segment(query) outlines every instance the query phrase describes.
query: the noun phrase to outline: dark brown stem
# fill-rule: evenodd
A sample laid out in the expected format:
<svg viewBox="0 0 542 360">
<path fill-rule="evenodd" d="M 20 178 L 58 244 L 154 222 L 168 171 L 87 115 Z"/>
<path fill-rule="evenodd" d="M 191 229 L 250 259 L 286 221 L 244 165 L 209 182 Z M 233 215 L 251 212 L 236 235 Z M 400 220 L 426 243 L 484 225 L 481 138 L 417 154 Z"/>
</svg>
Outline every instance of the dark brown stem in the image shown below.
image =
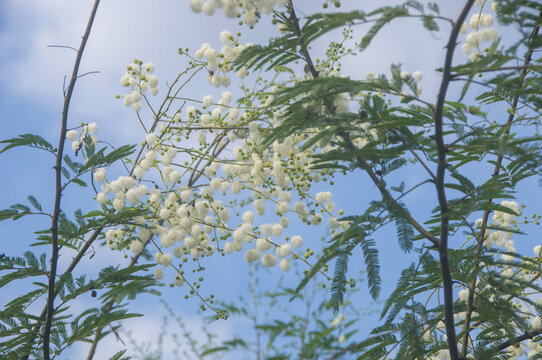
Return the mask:
<svg viewBox="0 0 542 360">
<path fill-rule="evenodd" d="M 498 346 L 498 350 L 503 350 L 509 347 L 510 346 L 518 343 L 525 340 L 531 339 L 536 336 L 542 334 L 542 329 L 535 329 L 537 330 L 527 331 L 524 334 L 517 337 L 512 341 L 508 340 L 504 342 L 500 345 Z"/>
<path fill-rule="evenodd" d="M 54 302 L 55 294 L 55 286 L 59 247 L 58 246 L 58 221 L 61 210 L 62 182 L 62 172 L 61 174 L 63 152 L 66 139 L 66 133 L 69 107 L 75 84 L 77 80 L 79 67 L 86 44 L 92 27 L 99 3 L 99 0 L 95 0 L 76 58 L 69 85 L 65 96 L 62 115 L 60 135 L 55 167 L 54 166 L 56 176 L 55 183 L 56 190 L 55 195 L 53 215 L 51 230 L 52 249 L 51 258 L 51 267 L 49 276 L 48 289 L 47 310 L 43 334 L 43 354 L 45 360 L 50 360 L 50 335 L 53 317 Z"/>
<path fill-rule="evenodd" d="M 438 199 L 441 217 L 440 226 L 440 237 L 439 254 L 443 285 L 445 309 L 445 321 L 447 340 L 451 360 L 459 360 L 459 356 L 454 321 L 453 284 L 448 256 L 449 213 L 444 182 L 446 169 L 446 156 L 447 150 L 444 143 L 443 126 L 443 111 L 448 88 L 450 82 L 452 78 L 451 73 L 453 56 L 457 43 L 457 38 L 461 27 L 475 0 L 468 0 L 465 5 L 454 25 L 446 48 L 446 54 L 442 80 L 434 111 L 435 115 L 435 141 L 438 155 L 437 170 L 435 185 Z"/>
<path fill-rule="evenodd" d="M 313 78 L 319 78 L 319 73 L 316 69 L 306 46 L 305 42 L 299 23 L 299 18 L 297 18 L 292 0 L 289 0 L 287 7 L 290 13 L 290 20 L 292 21 L 296 33 L 299 38 L 299 43 L 306 63 L 311 74 Z"/>
<path fill-rule="evenodd" d="M 467 307 L 465 313 L 465 320 L 462 329 L 463 332 L 461 356 L 465 358 L 468 350 L 468 339 L 470 332 L 470 324 L 474 307 L 474 298 L 477 278 L 476 274 L 469 285 L 469 295 L 467 301 Z M 530 37 L 530 45 L 525 58 L 524 65 L 515 68 L 521 69 L 520 80 L 517 89 L 519 90 L 524 86 L 525 78 L 529 69 L 531 68 L 530 63 L 532 59 L 533 49 L 533 41 L 536 37 L 539 31 L 540 25 L 534 27 Z M 482 219 L 481 229 L 477 237 L 476 252 L 478 255 L 482 252 L 490 211 L 485 210 Z M 504 139 L 509 135 L 511 127 L 514 122 L 515 114 L 519 101 L 519 93 L 513 97 L 511 109 L 513 110 L 509 113 L 507 121 L 504 125 L 505 130 L 502 137 Z M 499 155 L 496 161 L 498 165 L 495 165 L 492 176 L 493 178 L 499 175 L 500 171 L 500 166 L 503 160 L 503 156 Z M 472 270 L 475 275 L 481 263 L 476 262 Z M 542 10 L 538 15 L 542 18 Z M 490 198 L 489 202 L 493 201 Z"/>
</svg>

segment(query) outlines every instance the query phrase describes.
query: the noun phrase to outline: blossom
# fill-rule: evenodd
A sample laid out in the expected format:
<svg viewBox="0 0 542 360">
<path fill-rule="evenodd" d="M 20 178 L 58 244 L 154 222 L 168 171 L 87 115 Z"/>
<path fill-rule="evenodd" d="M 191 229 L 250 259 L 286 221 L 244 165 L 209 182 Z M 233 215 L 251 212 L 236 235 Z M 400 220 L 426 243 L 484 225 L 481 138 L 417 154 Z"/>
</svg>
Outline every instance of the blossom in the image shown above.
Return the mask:
<svg viewBox="0 0 542 360">
<path fill-rule="evenodd" d="M 236 73 L 237 76 L 242 79 L 248 75 L 248 68 L 247 70 L 246 66 L 244 66 L 240 68 Z"/>
<path fill-rule="evenodd" d="M 201 0 L 191 0 L 191 2 L 190 6 L 191 10 L 195 13 L 200 13 L 202 9 L 201 4 Z"/>
<path fill-rule="evenodd" d="M 96 201 L 100 204 L 105 204 L 107 202 L 107 198 L 105 194 L 103 192 L 99 192 L 96 197 Z"/>
<path fill-rule="evenodd" d="M 480 37 L 478 32 L 473 32 L 469 34 L 468 33 L 466 40 L 466 42 L 470 45 L 474 47 L 478 47 L 480 45 L 481 41 Z"/>
<path fill-rule="evenodd" d="M 481 23 L 482 21 L 483 26 L 488 27 L 490 27 L 493 23 L 493 18 L 491 14 L 484 14 L 483 13 Z"/>
<path fill-rule="evenodd" d="M 94 174 L 94 179 L 98 182 L 102 182 L 105 180 L 106 176 L 106 169 L 104 168 L 100 168 L 96 170 Z"/>
<path fill-rule="evenodd" d="M 201 9 L 206 15 L 210 15 L 209 16 L 214 14 L 215 8 L 213 2 L 214 1 L 207 1 L 202 5 Z"/>
<path fill-rule="evenodd" d="M 225 30 L 220 33 L 220 38 L 221 42 L 225 44 L 229 44 L 233 39 L 233 37 L 231 33 L 229 31 Z"/>
<path fill-rule="evenodd" d="M 249 263 L 253 262 L 259 258 L 260 254 L 260 252 L 256 249 L 250 249 L 245 252 L 245 260 Z"/>
<path fill-rule="evenodd" d="M 242 219 L 244 223 L 247 223 L 252 224 L 254 220 L 254 213 L 250 211 L 245 211 L 242 216 Z"/>
<path fill-rule="evenodd" d="M 341 313 L 341 314 L 338 315 L 331 321 L 330 326 L 335 327 L 339 326 L 345 319 L 345 315 Z"/>
<path fill-rule="evenodd" d="M 542 328 L 542 318 L 540 316 L 536 316 L 531 320 L 531 324 L 532 328 L 537 329 L 538 329 Z"/>
<path fill-rule="evenodd" d="M 163 278 L 164 276 L 163 270 L 159 268 L 156 268 L 154 271 L 154 275 L 157 280 L 159 280 Z"/>
<path fill-rule="evenodd" d="M 228 254 L 232 254 L 235 250 L 233 244 L 230 242 L 226 242 L 224 245 L 224 251 Z M 245 254 L 245 259 L 247 258 Z"/>
<path fill-rule="evenodd" d="M 275 265 L 276 263 L 276 257 L 272 254 L 265 254 L 262 258 L 261 260 L 263 265 L 267 267 L 271 267 Z"/>
<path fill-rule="evenodd" d="M 288 256 L 291 250 L 291 245 L 287 243 L 284 244 L 276 248 L 277 255 L 282 258 Z"/>
<path fill-rule="evenodd" d="M 460 33 L 462 34 L 466 34 L 468 31 L 468 26 L 466 22 L 463 22 L 463 23 L 460 29 Z"/>
<path fill-rule="evenodd" d="M 172 258 L 170 254 L 166 253 L 167 254 L 163 254 L 160 259 L 160 263 L 165 266 L 169 266 L 171 264 L 172 260 Z"/>
<path fill-rule="evenodd" d="M 96 134 L 98 130 L 98 126 L 97 124 L 93 122 L 94 123 L 89 123 L 86 127 L 87 132 L 90 134 Z"/>
<path fill-rule="evenodd" d="M 203 97 L 203 101 L 202 102 L 204 106 L 208 107 L 212 105 L 213 101 L 213 100 L 212 96 L 208 95 L 207 95 Z"/>
<path fill-rule="evenodd" d="M 302 245 L 303 241 L 301 236 L 297 235 L 296 235 L 291 238 L 290 243 L 291 245 L 297 248 L 300 248 Z"/>
<path fill-rule="evenodd" d="M 137 240 L 135 240 L 130 243 L 130 251 L 137 255 L 138 254 L 143 250 L 144 246 L 144 245 L 141 241 Z"/>
<path fill-rule="evenodd" d="M 290 261 L 287 259 L 282 259 L 279 264 L 280 269 L 285 272 L 289 270 L 291 267 Z"/>
<path fill-rule="evenodd" d="M 256 241 L 256 248 L 260 251 L 266 251 L 270 249 L 272 247 L 272 243 L 268 240 L 264 238 L 258 238 Z"/>
<path fill-rule="evenodd" d="M 417 71 L 413 73 L 412 76 L 413 79 L 419 82 L 420 81 L 422 80 L 423 75 L 421 71 Z"/>
<path fill-rule="evenodd" d="M 79 133 L 75 130 L 68 130 L 66 133 L 66 138 L 71 141 L 74 141 L 76 138 L 78 134 Z"/>
<path fill-rule="evenodd" d="M 273 236 L 280 236 L 282 234 L 283 228 L 281 224 L 275 224 L 272 226 L 272 230 L 271 232 Z"/>
<path fill-rule="evenodd" d="M 254 10 L 250 10 L 244 13 L 244 23 L 251 27 L 255 25 L 255 24 L 258 20 L 258 18 L 255 11 Z"/>
<path fill-rule="evenodd" d="M 478 29 L 479 26 L 482 19 L 482 14 L 476 13 L 472 15 L 471 16 L 469 22 L 470 27 L 473 29 Z"/>
<path fill-rule="evenodd" d="M 469 294 L 469 290 L 467 289 L 462 289 L 461 291 L 460 289 L 458 296 L 461 301 L 466 302 L 468 298 Z"/>
</svg>

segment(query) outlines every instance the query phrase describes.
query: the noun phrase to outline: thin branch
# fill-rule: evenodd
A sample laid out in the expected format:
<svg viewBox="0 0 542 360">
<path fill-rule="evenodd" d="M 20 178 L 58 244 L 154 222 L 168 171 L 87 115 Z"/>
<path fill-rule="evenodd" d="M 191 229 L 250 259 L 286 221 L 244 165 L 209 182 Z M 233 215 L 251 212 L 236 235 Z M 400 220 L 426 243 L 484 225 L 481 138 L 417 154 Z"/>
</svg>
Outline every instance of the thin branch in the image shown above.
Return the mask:
<svg viewBox="0 0 542 360">
<path fill-rule="evenodd" d="M 436 179 L 435 183 L 441 216 L 440 227 L 440 238 L 439 255 L 443 284 L 445 308 L 445 321 L 447 340 L 451 360 L 459 360 L 459 356 L 454 321 L 453 285 L 448 256 L 449 215 L 444 182 L 446 169 L 447 165 L 446 158 L 447 149 L 444 143 L 443 126 L 443 113 L 448 87 L 452 78 L 451 74 L 453 57 L 454 51 L 457 45 L 457 39 L 460 29 L 475 0 L 468 0 L 455 23 L 452 29 L 447 46 L 444 69 L 440 88 L 434 112 L 435 114 L 435 140 L 438 158 Z"/>
<path fill-rule="evenodd" d="M 86 73 L 85 73 L 78 76 L 78 78 L 82 78 L 82 77 L 93 74 L 101 74 L 101 71 L 91 71 Z"/>
<path fill-rule="evenodd" d="M 527 331 L 522 335 L 516 337 L 513 341 L 507 340 L 497 347 L 498 350 L 503 350 L 509 347 L 510 346 L 518 343 L 525 340 L 531 339 L 536 336 L 542 334 L 542 329 L 535 329 L 537 330 Z"/>
<path fill-rule="evenodd" d="M 73 50 L 77 52 L 79 51 L 75 48 L 70 46 L 60 45 L 48 45 L 45 47 L 56 48 L 64 48 Z"/>
<path fill-rule="evenodd" d="M 62 193 L 62 175 L 61 171 L 62 165 L 62 159 L 66 137 L 68 114 L 70 102 L 77 79 L 77 76 L 82 57 L 94 20 L 100 0 L 95 0 L 87 25 L 85 32 L 82 38 L 75 62 L 69 86 L 66 94 L 64 100 L 58 149 L 55 167 L 56 177 L 56 187 L 54 204 L 53 217 L 51 229 L 52 248 L 51 259 L 51 265 L 48 288 L 47 310 L 43 333 L 43 355 L 45 360 L 50 360 L 50 335 L 53 317 L 54 302 L 55 294 L 55 286 L 59 247 L 58 246 L 58 223 L 61 210 L 60 206 Z"/>
</svg>

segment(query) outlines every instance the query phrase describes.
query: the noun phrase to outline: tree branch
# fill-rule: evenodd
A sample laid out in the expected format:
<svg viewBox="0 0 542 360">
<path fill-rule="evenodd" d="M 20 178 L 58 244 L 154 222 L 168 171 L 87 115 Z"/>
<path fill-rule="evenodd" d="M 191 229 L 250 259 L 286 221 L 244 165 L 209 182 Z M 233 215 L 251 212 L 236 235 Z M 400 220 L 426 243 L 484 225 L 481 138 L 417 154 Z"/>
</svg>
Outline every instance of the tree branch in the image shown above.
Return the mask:
<svg viewBox="0 0 542 360">
<path fill-rule="evenodd" d="M 55 186 L 56 187 L 51 232 L 52 245 L 51 264 L 48 286 L 47 313 L 43 333 L 43 354 L 45 360 L 50 360 L 50 335 L 53 317 L 55 293 L 55 286 L 59 247 L 58 246 L 58 223 L 61 210 L 62 182 L 62 175 L 61 171 L 62 165 L 62 159 L 66 137 L 68 114 L 70 102 L 78 76 L 78 72 L 82 57 L 94 20 L 100 0 L 95 0 L 77 55 L 71 77 L 70 83 L 65 96 L 62 115 L 60 135 L 55 167 L 54 168 L 56 173 Z"/>
<path fill-rule="evenodd" d="M 537 329 L 535 330 L 529 331 L 525 331 L 525 333 L 524 334 L 517 337 L 512 341 L 508 340 L 504 342 L 496 348 L 499 350 L 503 350 L 509 347 L 510 346 L 518 343 L 525 340 L 531 339 L 536 336 L 542 334 L 542 329 Z"/>
<path fill-rule="evenodd" d="M 447 339 L 451 360 L 459 360 L 459 356 L 454 321 L 453 285 L 448 256 L 448 244 L 449 220 L 448 207 L 444 183 L 446 167 L 446 156 L 447 150 L 444 143 L 443 126 L 443 111 L 448 87 L 452 78 L 451 74 L 453 57 L 454 51 L 457 45 L 457 38 L 461 27 L 475 0 L 467 0 L 464 7 L 456 21 L 452 29 L 447 46 L 443 75 L 435 109 L 435 141 L 438 155 L 437 170 L 435 185 L 438 199 L 441 217 L 440 226 L 440 239 L 439 254 L 443 284 L 445 307 L 445 322 Z"/>
</svg>

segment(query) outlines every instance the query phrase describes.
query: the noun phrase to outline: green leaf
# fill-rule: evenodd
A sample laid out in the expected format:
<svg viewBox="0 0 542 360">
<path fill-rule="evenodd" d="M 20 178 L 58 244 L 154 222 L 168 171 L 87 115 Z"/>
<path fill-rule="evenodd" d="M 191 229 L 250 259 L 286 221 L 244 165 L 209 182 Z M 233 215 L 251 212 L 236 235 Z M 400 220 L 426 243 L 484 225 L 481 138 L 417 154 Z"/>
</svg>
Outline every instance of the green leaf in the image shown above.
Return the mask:
<svg viewBox="0 0 542 360">
<path fill-rule="evenodd" d="M 400 217 L 394 219 L 396 224 L 398 240 L 400 248 L 405 252 L 410 252 L 413 247 L 413 241 L 415 233 L 414 234 L 414 229 L 410 223 L 404 218 Z"/>
<path fill-rule="evenodd" d="M 370 293 L 373 299 L 377 299 L 379 295 L 381 288 L 381 284 L 380 269 L 378 257 L 378 250 L 376 249 L 374 240 L 364 238 L 360 243 L 361 248 L 363 252 L 364 257 L 367 270 L 367 276 L 369 288 Z"/>
<path fill-rule="evenodd" d="M 87 184 L 83 181 L 81 179 L 75 178 L 70 181 L 82 187 L 87 187 Z"/>
<path fill-rule="evenodd" d="M 437 31 L 439 30 L 439 26 L 438 25 L 434 19 L 434 18 L 435 17 L 427 15 L 429 16 L 423 16 L 422 18 L 423 24 L 426 29 L 430 31 Z"/>
<path fill-rule="evenodd" d="M 133 358 L 130 356 L 123 356 L 126 352 L 128 350 L 124 349 L 126 350 L 122 350 L 113 355 L 109 360 L 129 360 Z"/>
<path fill-rule="evenodd" d="M 25 146 L 33 148 L 41 149 L 56 155 L 56 149 L 47 141 L 42 137 L 38 135 L 32 134 L 23 134 L 18 137 L 4 140 L 0 141 L 0 144 L 8 144 L 0 150 L 0 153 L 2 153 L 9 149 L 21 146 Z"/>
<path fill-rule="evenodd" d="M 135 145 L 123 145 L 107 154 L 104 154 L 105 148 L 100 149 L 96 153 L 89 157 L 85 164 L 78 169 L 78 173 L 80 174 L 92 168 L 103 167 L 107 166 L 123 158 L 127 157 L 135 151 Z"/>
<path fill-rule="evenodd" d="M 2 209 L 4 210 L 0 210 L 0 221 L 12 218 L 18 214 L 18 211 L 14 209 Z"/>
<path fill-rule="evenodd" d="M 359 48 L 361 52 L 366 49 L 370 44 L 374 38 L 382 28 L 394 19 L 399 17 L 408 16 L 408 10 L 403 6 L 398 6 L 396 7 L 384 7 L 377 10 L 370 14 L 371 15 L 381 13 L 381 17 L 376 20 L 375 23 L 361 40 Z"/>
<path fill-rule="evenodd" d="M 42 207 L 41 205 L 33 195 L 28 195 L 27 198 L 30 203 L 39 211 L 41 212 L 42 211 Z"/>
<path fill-rule="evenodd" d="M 347 281 L 346 278 L 348 267 L 348 261 L 351 254 L 345 251 L 338 255 L 335 264 L 334 276 L 333 278 L 331 288 L 331 297 L 328 306 L 332 309 L 335 314 L 339 311 L 340 307 L 343 303 L 344 294 L 346 290 L 346 285 Z"/>
</svg>

